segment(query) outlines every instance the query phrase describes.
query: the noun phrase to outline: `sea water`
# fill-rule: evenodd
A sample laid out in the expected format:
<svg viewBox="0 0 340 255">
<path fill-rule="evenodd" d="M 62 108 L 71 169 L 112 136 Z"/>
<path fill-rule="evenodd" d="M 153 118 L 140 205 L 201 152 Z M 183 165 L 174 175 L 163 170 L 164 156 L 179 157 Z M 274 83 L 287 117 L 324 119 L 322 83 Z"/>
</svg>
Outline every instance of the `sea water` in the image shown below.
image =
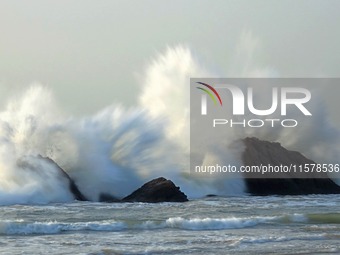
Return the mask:
<svg viewBox="0 0 340 255">
<path fill-rule="evenodd" d="M 35 85 L 9 99 L 0 113 L 0 254 L 250 254 L 339 253 L 340 223 L 340 200 L 338 196 L 329 195 L 282 197 L 263 197 L 245 196 L 246 186 L 242 178 L 236 180 L 225 174 L 216 176 L 188 173 L 189 152 L 196 149 L 199 156 L 203 148 L 189 148 L 189 77 L 225 77 L 207 69 L 185 46 L 168 49 L 153 61 L 142 76 L 141 93 L 131 109 L 117 103 L 108 106 L 91 116 L 75 117 L 54 100 L 53 91 L 44 86 Z M 318 162 L 337 162 L 339 157 L 339 136 L 321 104 L 315 101 L 313 108 L 313 117 L 323 126 L 311 125 L 298 132 L 294 129 L 279 129 L 273 133 L 271 129 L 261 128 L 261 132 L 245 132 L 237 128 L 235 132 L 226 132 L 223 146 L 208 148 L 204 160 L 240 166 L 243 147 L 232 150 L 229 145 L 248 136 L 279 142 L 288 149 L 297 151 Z M 100 194 L 111 194 L 121 199 L 148 181 L 161 176 L 171 179 L 192 201 L 185 203 L 163 203 L 159 204 L 75 202 L 66 182 L 60 180 L 60 172 L 38 159 L 37 155 L 51 158 L 73 179 L 82 193 L 91 201 L 98 201 Z M 272 77 L 271 71 L 257 70 L 248 74 L 260 73 L 264 77 Z M 217 194 L 221 197 L 202 198 L 207 194 Z M 19 167 L 23 159 L 28 167 Z"/>
<path fill-rule="evenodd" d="M 0 207 L 0 254 L 7 254 L 271 254 L 275 253 L 286 254 L 299 254 L 303 253 L 324 254 L 340 254 L 340 197 L 336 195 L 312 195 L 308 196 L 273 196 L 263 197 L 249 196 L 227 197 L 212 197 L 190 201 L 185 203 L 161 203 L 157 204 L 135 203 L 109 203 L 77 202 L 60 204 L 38 205 L 13 205 Z"/>
</svg>

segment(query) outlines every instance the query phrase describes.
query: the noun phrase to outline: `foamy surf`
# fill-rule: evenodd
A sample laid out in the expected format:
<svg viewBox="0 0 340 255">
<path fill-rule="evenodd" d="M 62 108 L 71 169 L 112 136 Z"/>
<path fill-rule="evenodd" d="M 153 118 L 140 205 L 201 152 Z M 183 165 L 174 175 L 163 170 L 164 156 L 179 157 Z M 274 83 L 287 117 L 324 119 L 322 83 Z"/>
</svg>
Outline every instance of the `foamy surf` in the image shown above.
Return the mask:
<svg viewBox="0 0 340 255">
<path fill-rule="evenodd" d="M 83 194 L 92 201 L 98 201 L 101 193 L 110 194 L 119 198 L 126 196 L 145 182 L 157 177 L 163 176 L 172 180 L 191 198 L 201 197 L 207 194 L 228 195 L 239 195 L 244 193 L 245 186 L 241 178 L 231 180 L 225 175 L 214 178 L 198 175 L 189 175 L 189 139 L 189 92 L 188 81 L 189 77 L 210 73 L 188 47 L 179 47 L 169 48 L 155 59 L 146 70 L 139 102 L 132 108 L 116 105 L 110 105 L 91 116 L 73 117 L 63 111 L 54 98 L 53 93 L 48 87 L 37 84 L 32 85 L 25 91 L 9 99 L 4 108 L 0 110 L 0 204 L 45 204 L 55 202 L 69 202 L 73 200 L 65 185 L 59 181 L 56 176 L 42 177 L 42 173 L 51 166 L 42 166 L 40 162 L 34 158 L 38 155 L 49 157 L 62 167 L 75 182 Z M 30 165 L 38 167 L 35 174 L 23 171 L 17 166 L 17 161 L 25 156 Z M 228 160 L 240 160 L 237 158 L 228 158 Z M 223 155 L 230 155 L 226 150 Z M 177 102 L 175 108 L 173 102 Z"/>
<path fill-rule="evenodd" d="M 117 254 L 163 254 L 167 251 L 171 254 L 186 254 L 190 252 L 194 254 L 210 254 L 243 253 L 247 254 L 262 253 L 274 253 L 278 250 L 288 254 L 297 253 L 339 253 L 338 242 L 340 228 L 338 208 L 339 199 L 337 195 L 298 196 L 301 202 L 293 207 L 288 203 L 298 200 L 295 196 L 276 197 L 272 196 L 268 197 L 245 196 L 241 197 L 215 197 L 193 200 L 186 203 L 162 203 L 158 204 L 138 203 L 103 203 L 83 202 L 41 205 L 16 205 L 0 207 L 0 233 L 2 240 L 7 245 L 1 247 L 1 252 L 12 254 L 19 254 L 23 246 L 29 254 L 44 253 L 57 254 L 70 252 L 77 254 L 106 254 L 110 251 Z M 45 250 L 36 250 L 40 247 Z M 278 205 L 277 207 L 266 205 Z"/>
<path fill-rule="evenodd" d="M 6 222 L 0 222 L 0 233 L 7 235 L 20 235 L 43 234 L 56 234 L 64 232 L 75 231 L 119 231 L 125 229 L 126 227 L 123 223 L 119 222 L 112 221 L 108 222 L 86 222 L 64 223 L 54 221 L 48 222 L 34 222 L 30 223 L 22 221 L 16 221 L 12 222 L 8 221 Z"/>
<path fill-rule="evenodd" d="M 117 221 L 113 220 L 82 222 L 72 222 L 72 223 L 53 221 L 43 222 L 26 222 L 25 220 L 5 221 L 0 221 L 0 234 L 5 235 L 28 235 L 37 234 L 41 235 L 48 234 L 58 234 L 64 232 L 79 232 L 86 231 L 111 232 L 135 230 L 179 229 L 180 230 L 201 231 L 252 228 L 262 224 L 289 224 L 296 223 L 319 224 L 340 224 L 340 214 L 308 214 L 307 215 L 299 214 L 276 216 L 248 217 L 210 218 L 194 218 L 172 217 L 162 221 L 145 221 L 141 222 L 136 220 L 132 221 Z"/>
<path fill-rule="evenodd" d="M 219 219 L 209 218 L 191 218 L 187 219 L 180 217 L 173 217 L 161 222 L 149 221 L 134 223 L 123 222 L 111 220 L 112 221 L 84 222 L 76 222 L 70 223 L 53 221 L 47 222 L 25 222 L 24 220 L 10 221 L 4 221 L 0 223 L 0 233 L 7 235 L 19 235 L 42 234 L 56 234 L 64 232 L 85 231 L 110 231 L 137 230 L 170 229 L 177 229 L 199 231 L 212 230 L 235 229 L 253 227 L 262 223 L 269 223 L 279 219 L 280 217 L 234 218 L 223 218 Z"/>
</svg>

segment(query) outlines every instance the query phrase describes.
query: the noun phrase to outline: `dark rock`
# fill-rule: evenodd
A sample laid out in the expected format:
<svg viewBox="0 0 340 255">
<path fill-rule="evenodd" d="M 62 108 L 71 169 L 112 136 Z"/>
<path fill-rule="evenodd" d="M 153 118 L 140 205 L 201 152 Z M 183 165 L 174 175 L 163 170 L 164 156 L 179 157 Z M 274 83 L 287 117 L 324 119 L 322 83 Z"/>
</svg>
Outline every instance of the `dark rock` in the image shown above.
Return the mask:
<svg viewBox="0 0 340 255">
<path fill-rule="evenodd" d="M 262 173 L 245 173 L 244 176 L 248 192 L 253 195 L 295 195 L 318 194 L 340 194 L 340 187 L 329 178 L 326 173 L 296 173 L 292 172 L 290 173 L 268 173 L 263 175 Z M 311 164 L 315 164 L 315 162 L 307 158 L 300 153 L 295 151 L 290 151 L 281 146 L 280 144 L 266 141 L 262 141 L 256 138 L 246 138 L 243 140 L 246 147 L 243 156 L 243 161 L 244 165 L 251 166 L 269 165 L 276 166 L 284 165 L 285 166 Z"/>
<path fill-rule="evenodd" d="M 105 193 L 101 193 L 99 197 L 99 202 L 106 202 L 108 203 L 121 202 L 121 200 L 109 194 Z"/>
<path fill-rule="evenodd" d="M 188 201 L 187 197 L 184 193 L 180 191 L 180 188 L 175 186 L 173 182 L 162 177 L 159 177 L 148 182 L 128 196 L 121 201 L 126 202 L 146 202 L 150 203 L 167 202 L 184 202 Z"/>
<path fill-rule="evenodd" d="M 69 181 L 69 188 L 75 199 L 81 201 L 88 201 L 88 200 L 80 191 L 75 183 L 65 171 L 54 161 L 51 158 L 47 157 L 43 157 L 40 155 L 38 155 L 38 159 L 44 160 L 46 162 L 55 166 L 56 168 L 60 173 L 63 176 Z"/>
<path fill-rule="evenodd" d="M 339 187 L 332 180 L 328 179 L 312 179 L 308 178 L 304 179 L 298 178 L 300 179 L 277 179 L 273 178 L 267 179 L 253 179 L 246 179 L 247 187 L 248 192 L 253 195 L 257 195 L 261 196 L 266 195 L 297 195 L 320 194 L 339 194 L 340 192 Z"/>
</svg>

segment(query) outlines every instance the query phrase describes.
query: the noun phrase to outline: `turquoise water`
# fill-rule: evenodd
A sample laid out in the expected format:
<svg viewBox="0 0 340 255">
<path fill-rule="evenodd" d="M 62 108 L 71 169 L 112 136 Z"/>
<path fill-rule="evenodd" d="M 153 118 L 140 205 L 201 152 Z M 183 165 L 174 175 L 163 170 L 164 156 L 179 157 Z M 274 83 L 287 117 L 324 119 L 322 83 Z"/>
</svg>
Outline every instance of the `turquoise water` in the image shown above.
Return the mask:
<svg viewBox="0 0 340 255">
<path fill-rule="evenodd" d="M 65 204 L 35 205 L 16 205 L 0 207 L 0 254 L 7 254 L 271 254 L 275 253 L 284 254 L 299 254 L 303 253 L 324 254 L 340 254 L 340 197 L 336 195 L 312 195 L 314 196 L 256 197 L 245 196 L 239 197 L 213 197 L 191 201 L 186 203 L 163 203 L 159 204 L 127 203 L 110 204 L 87 202 L 77 202 Z"/>
</svg>

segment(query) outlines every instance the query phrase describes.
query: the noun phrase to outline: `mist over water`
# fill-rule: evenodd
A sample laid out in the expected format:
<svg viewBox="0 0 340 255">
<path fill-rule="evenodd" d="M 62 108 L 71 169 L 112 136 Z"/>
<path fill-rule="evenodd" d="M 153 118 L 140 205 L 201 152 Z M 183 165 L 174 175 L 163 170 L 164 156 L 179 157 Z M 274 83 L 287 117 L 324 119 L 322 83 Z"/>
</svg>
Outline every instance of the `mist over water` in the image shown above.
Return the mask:
<svg viewBox="0 0 340 255">
<path fill-rule="evenodd" d="M 174 48 L 167 48 L 164 54 L 160 54 L 150 63 L 144 74 L 142 90 L 136 107 L 127 109 L 123 106 L 111 105 L 91 116 L 75 118 L 63 113 L 53 97 L 53 92 L 43 85 L 35 84 L 21 94 L 9 100 L 5 108 L 0 111 L 0 204 L 66 202 L 74 199 L 68 190 L 68 183 L 63 179 L 58 177 L 58 172 L 49 164 L 36 157 L 38 155 L 49 157 L 65 170 L 74 181 L 85 196 L 93 201 L 97 201 L 101 193 L 107 193 L 120 198 L 125 196 L 152 178 L 163 176 L 172 180 L 191 198 L 203 196 L 207 194 L 230 195 L 242 195 L 246 187 L 242 179 L 229 179 L 227 175 L 214 176 L 189 174 L 189 77 L 223 77 L 224 75 L 208 70 L 188 47 L 179 46 Z M 299 149 L 312 158 L 322 155 L 329 148 L 329 144 L 336 145 L 338 140 L 337 131 L 325 119 L 326 126 L 324 130 L 313 126 L 304 131 L 284 130 L 261 129 L 261 132 L 226 131 L 225 143 L 220 147 L 206 147 L 208 153 L 201 159 L 206 162 L 216 162 L 237 165 L 241 164 L 242 145 L 229 147 L 235 140 L 248 136 L 254 136 L 267 140 L 279 141 L 290 148 Z M 276 74 L 270 68 L 260 72 L 257 68 L 254 72 L 263 77 L 271 77 Z M 313 143 L 305 144 L 309 137 L 320 138 L 317 144 Z M 321 110 L 315 108 L 315 114 L 325 116 Z M 330 161 L 339 155 L 333 152 Z M 20 163 L 23 158 L 26 163 L 24 167 Z M 247 67 L 252 66 L 247 57 Z M 190 148 L 199 152 L 199 148 Z"/>
</svg>

